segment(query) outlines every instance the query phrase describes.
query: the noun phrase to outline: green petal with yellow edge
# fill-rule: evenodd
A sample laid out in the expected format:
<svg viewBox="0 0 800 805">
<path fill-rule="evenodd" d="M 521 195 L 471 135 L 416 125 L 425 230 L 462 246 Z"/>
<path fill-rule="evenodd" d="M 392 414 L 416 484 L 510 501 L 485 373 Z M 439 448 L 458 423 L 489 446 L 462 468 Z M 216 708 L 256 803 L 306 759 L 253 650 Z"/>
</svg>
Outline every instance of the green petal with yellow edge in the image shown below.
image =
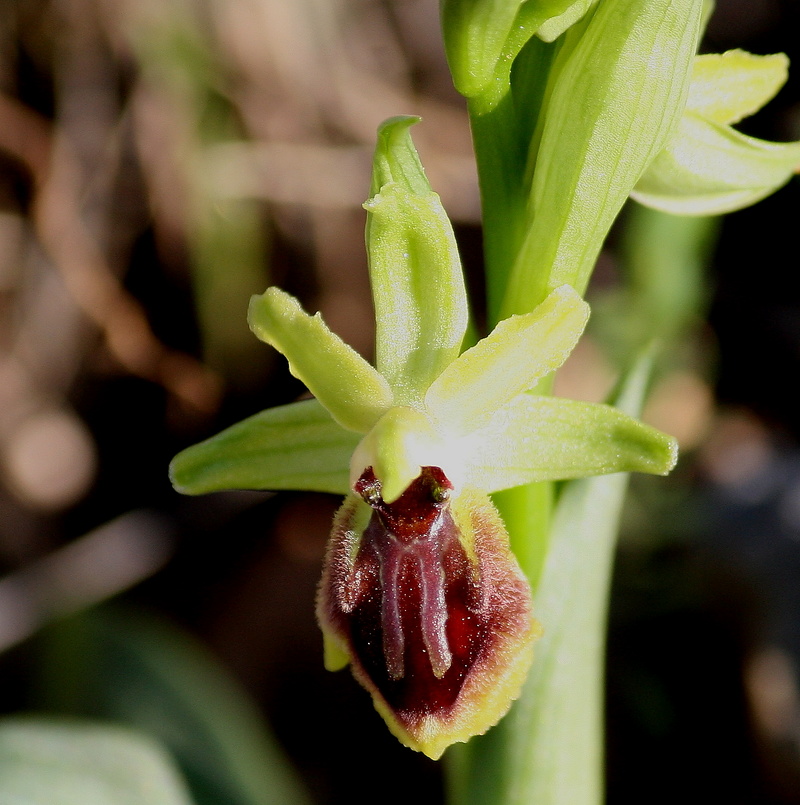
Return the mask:
<svg viewBox="0 0 800 805">
<path fill-rule="evenodd" d="M 589 307 L 570 286 L 564 285 L 554 291 L 530 313 L 511 317 L 500 322 L 492 333 L 456 359 L 431 386 L 425 398 L 427 409 L 443 428 L 455 433 L 467 433 L 486 424 L 493 412 L 502 407 L 519 394 L 533 387 L 537 381 L 559 367 L 574 347 L 583 331 L 589 316 Z"/>
<path fill-rule="evenodd" d="M 488 493 L 538 481 L 563 480 L 611 473 L 632 471 L 666 475 L 677 462 L 677 444 L 675 439 L 608 405 L 523 394 L 494 415 L 489 425 L 468 438 L 472 448 L 464 451 L 470 456 L 469 472 L 464 483 L 479 484 Z"/>
<path fill-rule="evenodd" d="M 372 515 L 365 529 L 358 513 L 365 505 L 354 496 L 348 497 L 335 520 L 318 597 L 317 612 L 322 630 L 337 647 L 345 646 L 355 678 L 367 689 L 390 730 L 402 743 L 435 759 L 450 745 L 486 731 L 504 715 L 521 689 L 531 663 L 533 645 L 541 630 L 532 616 L 529 586 L 508 546 L 508 537 L 499 515 L 485 494 L 469 488 L 448 499 L 449 481 L 438 468 L 428 467 L 392 505 L 382 500 L 372 474 L 367 471 L 355 486 L 371 501 Z"/>
<path fill-rule="evenodd" d="M 800 142 L 782 143 L 768 142 L 744 135 L 727 126 L 717 124 L 688 112 L 682 120 L 675 136 L 651 164 L 631 194 L 632 198 L 649 207 L 677 215 L 704 215 L 721 214 L 745 207 L 767 196 L 785 184 L 800 167 Z"/>
<path fill-rule="evenodd" d="M 467 326 L 468 308 L 460 259 L 452 227 L 437 194 L 431 190 L 408 130 L 419 118 L 402 117 L 388 120 L 380 127 L 374 159 L 371 198 L 363 205 L 367 212 L 366 240 L 376 319 L 376 366 L 392 387 L 396 405 L 420 403 L 426 388 L 459 353 Z"/>
<path fill-rule="evenodd" d="M 718 124 L 734 124 L 757 111 L 770 101 L 787 80 L 789 61 L 785 54 L 757 56 L 738 49 L 719 54 L 705 54 L 695 58 L 686 109 Z"/>
<path fill-rule="evenodd" d="M 207 440 L 187 448 L 174 458 L 170 466 L 170 477 L 176 490 L 184 494 L 194 495 L 229 489 L 255 489 L 270 490 L 293 489 L 345 494 L 349 491 L 349 471 L 350 457 L 358 442 L 358 435 L 343 429 L 315 399 L 265 410 L 234 425 Z"/>
<path fill-rule="evenodd" d="M 319 313 L 313 316 L 304 312 L 297 299 L 275 287 L 270 287 L 261 295 L 251 297 L 248 313 L 248 322 L 251 329 L 259 339 L 273 346 L 287 358 L 291 373 L 301 380 L 340 425 L 346 429 L 362 433 L 368 431 L 393 402 L 393 395 L 386 380 L 362 357 L 326 326 Z"/>
</svg>

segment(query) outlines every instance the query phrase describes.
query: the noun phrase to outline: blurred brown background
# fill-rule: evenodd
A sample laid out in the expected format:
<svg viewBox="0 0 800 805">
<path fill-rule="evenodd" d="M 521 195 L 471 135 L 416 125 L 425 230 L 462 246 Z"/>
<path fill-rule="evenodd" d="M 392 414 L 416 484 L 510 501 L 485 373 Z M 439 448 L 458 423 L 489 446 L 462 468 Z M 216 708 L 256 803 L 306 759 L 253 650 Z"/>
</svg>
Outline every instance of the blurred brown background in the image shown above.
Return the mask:
<svg viewBox="0 0 800 805">
<path fill-rule="evenodd" d="M 318 802 L 440 801 L 439 767 L 397 746 L 348 675 L 324 673 L 312 602 L 335 498 L 299 494 L 229 493 L 182 500 L 169 486 L 165 469 L 174 452 L 261 408 L 293 400 L 302 390 L 277 355 L 251 336 L 244 321 L 248 297 L 274 283 L 297 295 L 364 355 L 371 356 L 372 317 L 363 244 L 363 211 L 376 126 L 394 114 L 421 114 L 414 136 L 429 176 L 455 223 L 473 293 L 480 306 L 479 204 L 466 113 L 449 80 L 440 42 L 436 0 L 6 0 L 0 12 L 0 572 L 0 702 L 5 713 L 36 707 L 42 660 L 35 637 L 43 625 L 118 594 L 199 636 L 249 689 Z M 800 470 L 797 368 L 800 357 L 800 284 L 796 240 L 800 198 L 796 182 L 763 203 L 726 219 L 709 275 L 710 327 L 699 327 L 704 357 L 660 397 L 662 419 L 683 435 L 687 458 L 673 480 L 636 489 L 620 556 L 611 632 L 609 801 L 800 803 Z M 791 0 L 719 0 L 704 50 L 786 51 L 799 65 L 800 6 Z M 799 72 L 746 130 L 770 139 L 800 138 Z M 600 345 L 571 372 L 583 395 L 600 396 L 606 382 Z M 595 294 L 621 273 L 610 250 Z"/>
</svg>

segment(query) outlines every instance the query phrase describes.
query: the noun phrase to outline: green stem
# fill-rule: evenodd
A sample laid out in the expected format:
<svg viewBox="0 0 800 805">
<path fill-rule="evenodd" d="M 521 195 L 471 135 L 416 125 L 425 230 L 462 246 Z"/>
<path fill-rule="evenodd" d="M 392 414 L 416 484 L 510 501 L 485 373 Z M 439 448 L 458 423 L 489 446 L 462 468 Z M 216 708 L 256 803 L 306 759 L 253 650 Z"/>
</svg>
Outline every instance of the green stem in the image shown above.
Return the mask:
<svg viewBox="0 0 800 805">
<path fill-rule="evenodd" d="M 482 204 L 488 320 L 491 326 L 499 320 L 500 308 L 510 272 L 526 230 L 526 210 L 527 194 L 520 180 L 524 168 L 526 155 L 518 143 L 512 96 L 509 92 L 497 105 L 488 110 L 481 98 L 470 100 L 469 105 L 472 133 L 478 171 Z"/>
<path fill-rule="evenodd" d="M 516 56 L 509 90 L 499 99 L 490 94 L 469 99 L 468 106 L 479 178 L 483 218 L 484 248 L 488 322 L 491 327 L 503 317 L 501 310 L 511 272 L 531 224 L 529 196 L 539 139 L 540 118 L 547 92 L 551 66 L 561 47 L 561 43 L 545 43 L 533 36 Z M 513 311 L 519 313 L 531 310 L 533 306 Z M 547 266 L 542 266 L 546 285 Z M 497 81 L 509 82 L 508 75 Z"/>
</svg>

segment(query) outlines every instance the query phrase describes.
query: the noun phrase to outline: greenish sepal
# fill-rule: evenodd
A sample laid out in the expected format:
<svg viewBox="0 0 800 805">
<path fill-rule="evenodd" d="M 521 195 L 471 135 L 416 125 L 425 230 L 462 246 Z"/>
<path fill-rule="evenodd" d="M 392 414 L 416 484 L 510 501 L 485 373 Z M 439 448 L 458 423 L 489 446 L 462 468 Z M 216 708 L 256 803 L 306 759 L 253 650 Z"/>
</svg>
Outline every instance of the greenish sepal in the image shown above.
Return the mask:
<svg viewBox="0 0 800 805">
<path fill-rule="evenodd" d="M 470 456 L 470 475 L 466 483 L 479 483 L 490 493 L 533 482 L 563 480 L 611 473 L 632 471 L 664 475 L 674 467 L 677 459 L 677 444 L 675 439 L 608 405 L 526 394 L 522 394 L 495 414 L 487 426 L 474 434 L 475 446 Z"/>
<path fill-rule="evenodd" d="M 583 331 L 589 316 L 589 307 L 571 286 L 565 285 L 554 291 L 530 313 L 511 317 L 500 322 L 492 333 L 456 359 L 431 386 L 425 398 L 426 408 L 442 427 L 454 433 L 466 433 L 484 425 L 492 414 L 522 392 L 532 388 L 537 381 L 559 367 L 570 353 Z"/>
<path fill-rule="evenodd" d="M 725 125 L 734 124 L 757 111 L 773 98 L 787 80 L 789 60 L 784 53 L 762 56 L 758 56 L 738 49 L 719 54 L 705 54 L 695 58 L 686 111 L 695 113 L 713 122 Z"/>
<path fill-rule="evenodd" d="M 374 474 L 381 484 L 381 496 L 386 503 L 393 503 L 419 474 L 423 466 L 442 466 L 444 457 L 447 453 L 440 437 L 425 414 L 408 407 L 396 407 L 389 410 L 363 439 L 353 454 L 350 467 L 350 483 L 352 487 L 367 467 L 372 467 Z"/>
<path fill-rule="evenodd" d="M 376 366 L 391 386 L 396 404 L 418 404 L 428 386 L 459 353 L 468 322 L 468 307 L 459 254 L 452 228 L 438 195 L 420 181 L 406 181 L 419 161 L 408 131 L 409 118 L 390 120 L 382 126 L 374 161 L 373 184 L 377 189 L 364 206 L 368 213 L 366 239 L 376 317 Z"/>
<path fill-rule="evenodd" d="M 341 428 L 315 399 L 265 410 L 234 425 L 205 441 L 187 448 L 174 458 L 170 466 L 170 477 L 176 490 L 182 493 L 194 495 L 229 489 L 306 490 L 343 494 L 349 491 L 349 460 L 358 442 L 358 435 Z"/>
<path fill-rule="evenodd" d="M 537 154 L 529 207 L 533 218 L 513 266 L 502 308 L 502 316 L 529 310 L 552 288 L 567 282 L 582 293 L 611 224 L 647 165 L 662 149 L 677 126 L 686 99 L 693 56 L 696 49 L 702 0 L 605 0 L 599 4 L 561 66 L 547 104 L 545 122 Z"/>
<path fill-rule="evenodd" d="M 730 128 L 687 113 L 682 120 L 676 136 L 651 164 L 631 195 L 642 204 L 670 213 L 684 215 L 705 215 L 720 214 L 745 207 L 767 196 L 787 182 L 800 166 L 800 142 L 784 143 L 768 142 L 744 135 Z"/>
<path fill-rule="evenodd" d="M 248 324 L 258 338 L 276 348 L 287 358 L 291 373 L 301 380 L 343 428 L 362 433 L 368 431 L 393 402 L 392 392 L 386 380 L 363 358 L 325 325 L 320 315 L 311 316 L 303 311 L 298 300 L 274 286 L 263 294 L 251 298 L 248 314 Z"/>
<path fill-rule="evenodd" d="M 376 146 L 373 159 L 370 195 L 374 196 L 385 184 L 396 183 L 409 192 L 424 196 L 432 191 L 408 130 L 422 119 L 417 116 L 402 115 L 387 119 L 378 128 Z"/>
</svg>

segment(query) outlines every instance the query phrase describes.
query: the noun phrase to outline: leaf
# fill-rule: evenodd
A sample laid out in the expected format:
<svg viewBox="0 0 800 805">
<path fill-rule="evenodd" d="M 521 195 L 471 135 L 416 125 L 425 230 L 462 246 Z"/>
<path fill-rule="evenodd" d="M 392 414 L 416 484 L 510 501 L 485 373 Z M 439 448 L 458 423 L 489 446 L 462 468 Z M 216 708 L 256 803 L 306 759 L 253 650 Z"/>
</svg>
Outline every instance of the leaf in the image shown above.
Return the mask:
<svg viewBox="0 0 800 805">
<path fill-rule="evenodd" d="M 677 458 L 677 445 L 674 439 L 610 406 L 564 399 L 523 394 L 495 415 L 488 426 L 475 434 L 476 447 L 470 455 L 476 483 L 490 493 L 537 481 L 560 480 L 612 473 L 634 471 L 665 475 L 673 468 Z"/>
<path fill-rule="evenodd" d="M 563 486 L 553 521 L 550 546 L 535 598 L 535 615 L 545 630 L 536 650 L 533 666 L 522 695 L 506 718 L 491 733 L 470 743 L 467 753 L 458 758 L 469 785 L 488 775 L 494 782 L 480 799 L 471 800 L 482 805 L 506 805 L 511 802 L 541 805 L 595 805 L 603 800 L 603 735 L 604 641 L 611 569 L 622 503 L 627 485 L 627 474 L 617 474 L 570 481 Z M 631 417 L 640 411 L 650 363 L 642 359 L 627 378 L 616 404 Z"/>
<path fill-rule="evenodd" d="M 465 433 L 483 425 L 492 413 L 524 391 L 533 387 L 538 380 L 558 368 L 567 357 L 582 333 L 589 316 L 589 307 L 571 287 L 566 285 L 555 290 L 531 313 L 511 317 L 499 323 L 492 333 L 456 359 L 431 386 L 425 398 L 427 408 L 442 426 L 455 432 Z"/>
<path fill-rule="evenodd" d="M 757 111 L 773 98 L 788 78 L 788 58 L 782 53 L 765 56 L 757 56 L 738 49 L 719 54 L 707 54 L 695 57 L 686 110 L 719 124 L 734 124 Z"/>
<path fill-rule="evenodd" d="M 248 314 L 250 327 L 259 339 L 275 347 L 288 359 L 291 373 L 301 380 L 344 429 L 365 433 L 392 404 L 392 393 L 385 379 L 363 358 L 325 325 L 320 315 L 311 316 L 304 312 L 296 299 L 278 288 L 270 287 L 262 295 L 251 298 Z"/>
<path fill-rule="evenodd" d="M 551 289 L 567 282 L 583 292 L 609 227 L 648 164 L 661 151 L 678 124 L 687 93 L 692 62 L 699 32 L 701 0 L 606 0 L 599 4 L 558 71 L 547 105 L 528 207 L 533 216 L 509 278 L 502 316 L 528 311 Z"/>
<path fill-rule="evenodd" d="M 800 142 L 784 143 L 769 142 L 744 135 L 728 127 L 711 122 L 693 114 L 686 113 L 674 138 L 652 163 L 630 196 L 641 203 L 662 211 L 680 215 L 705 215 L 720 214 L 745 207 L 769 195 L 787 182 L 800 166 Z"/>
<path fill-rule="evenodd" d="M 152 740 L 130 729 L 76 720 L 19 717 L 0 720 L 0 803 L 19 805 L 191 805 L 192 801 L 182 780 L 166 752 Z"/>
<path fill-rule="evenodd" d="M 419 118 L 403 117 L 388 120 L 380 127 L 374 160 L 371 198 L 363 205 L 368 212 L 366 238 L 376 319 L 376 366 L 393 389 L 396 405 L 420 403 L 424 390 L 459 353 L 467 326 L 468 307 L 460 259 L 452 228 L 438 195 L 431 190 L 408 130 Z"/>
<path fill-rule="evenodd" d="M 187 448 L 175 457 L 170 466 L 170 477 L 177 491 L 194 495 L 229 489 L 295 489 L 346 494 L 349 490 L 349 462 L 360 437 L 339 426 L 317 400 L 308 400 L 265 410 L 234 425 L 205 441 Z"/>
<path fill-rule="evenodd" d="M 184 774 L 197 805 L 307 805 L 311 801 L 280 748 L 258 714 L 258 708 L 232 676 L 201 644 L 163 619 L 126 608 L 108 606 L 50 628 L 50 648 L 62 672 L 54 696 L 71 696 L 73 701 L 83 702 L 92 712 L 145 731 L 168 747 Z M 65 676 L 76 688 L 65 692 Z"/>
</svg>

